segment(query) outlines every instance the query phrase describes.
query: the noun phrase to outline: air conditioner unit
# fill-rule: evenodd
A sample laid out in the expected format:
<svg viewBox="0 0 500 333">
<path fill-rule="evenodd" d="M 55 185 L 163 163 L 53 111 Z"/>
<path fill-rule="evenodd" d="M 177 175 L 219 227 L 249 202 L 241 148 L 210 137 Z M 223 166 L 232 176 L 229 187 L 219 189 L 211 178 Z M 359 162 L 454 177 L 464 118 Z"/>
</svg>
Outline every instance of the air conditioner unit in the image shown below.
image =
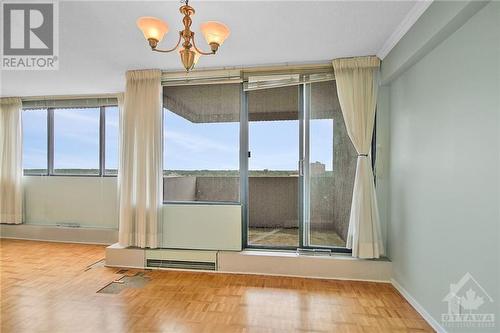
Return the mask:
<svg viewBox="0 0 500 333">
<path fill-rule="evenodd" d="M 146 250 L 145 259 L 147 268 L 171 268 L 180 269 L 203 270 L 210 270 L 214 271 L 217 270 L 217 251 L 186 250 L 160 249 L 154 250 Z"/>
</svg>

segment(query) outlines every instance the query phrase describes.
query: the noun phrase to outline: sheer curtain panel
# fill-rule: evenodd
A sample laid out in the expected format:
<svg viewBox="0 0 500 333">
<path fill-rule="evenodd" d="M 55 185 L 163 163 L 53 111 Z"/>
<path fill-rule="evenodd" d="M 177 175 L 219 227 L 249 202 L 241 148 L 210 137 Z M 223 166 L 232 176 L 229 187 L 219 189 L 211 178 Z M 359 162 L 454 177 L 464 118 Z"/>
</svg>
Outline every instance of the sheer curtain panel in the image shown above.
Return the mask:
<svg viewBox="0 0 500 333">
<path fill-rule="evenodd" d="M 22 208 L 23 204 L 22 200 L 23 196 L 22 191 L 22 124 L 21 119 L 22 103 L 20 98 L 0 98 L 0 223 L 17 224 L 22 224 Z"/>
<path fill-rule="evenodd" d="M 352 256 L 362 258 L 378 258 L 384 253 L 374 181 L 371 163 L 370 150 L 374 125 L 377 96 L 377 77 L 381 61 L 376 57 L 362 57 L 338 59 L 333 60 L 333 64 L 337 86 L 337 91 L 348 134 L 358 154 L 356 171 L 347 238 L 347 248 L 352 249 Z"/>
<path fill-rule="evenodd" d="M 120 107 L 120 157 L 118 175 L 119 197 L 119 244 L 125 246 L 134 246 L 142 248 L 157 248 L 160 237 L 158 226 L 161 213 L 162 155 L 162 105 L 161 72 L 157 70 L 141 70 L 126 72 L 126 88 L 122 107 Z"/>
</svg>

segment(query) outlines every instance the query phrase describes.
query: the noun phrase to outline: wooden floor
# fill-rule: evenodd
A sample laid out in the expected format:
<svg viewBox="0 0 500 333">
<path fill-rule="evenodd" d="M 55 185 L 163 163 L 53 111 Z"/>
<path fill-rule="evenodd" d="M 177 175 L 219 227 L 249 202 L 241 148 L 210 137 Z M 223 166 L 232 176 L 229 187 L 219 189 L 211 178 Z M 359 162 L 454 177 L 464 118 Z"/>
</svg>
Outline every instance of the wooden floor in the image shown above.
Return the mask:
<svg viewBox="0 0 500 333">
<path fill-rule="evenodd" d="M 180 332 L 287 332 L 432 332 L 431 328 L 399 294 L 390 284 L 377 283 L 262 276 L 172 271 L 146 271 L 145 276 L 152 278 L 143 288 L 125 289 L 118 294 L 96 293 L 103 287 L 122 276 L 118 270 L 97 265 L 88 267 L 104 257 L 104 246 L 9 240 L 1 240 L 0 246 L 1 266 L 1 332 Z M 136 272 L 126 271 L 130 275 Z"/>
</svg>

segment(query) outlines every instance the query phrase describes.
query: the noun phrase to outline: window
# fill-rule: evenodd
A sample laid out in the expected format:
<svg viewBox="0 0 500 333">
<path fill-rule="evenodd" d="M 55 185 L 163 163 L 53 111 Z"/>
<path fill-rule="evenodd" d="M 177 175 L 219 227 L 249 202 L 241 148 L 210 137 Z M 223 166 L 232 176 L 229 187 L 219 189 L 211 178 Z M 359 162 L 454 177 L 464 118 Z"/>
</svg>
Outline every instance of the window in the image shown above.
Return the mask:
<svg viewBox="0 0 500 333">
<path fill-rule="evenodd" d="M 22 114 L 23 138 L 23 169 L 26 174 L 35 175 L 47 174 L 47 109 L 30 109 L 24 111 Z"/>
<path fill-rule="evenodd" d="M 248 113 L 248 134 L 248 146 L 251 153 L 248 158 L 248 195 L 246 209 L 246 245 L 250 247 L 279 248 L 327 248 L 342 252 L 349 252 L 345 249 L 357 157 L 357 154 L 348 136 L 337 95 L 335 81 L 331 80 L 312 81 L 310 77 L 308 82 L 295 85 L 250 85 L 251 80 L 245 89 Z M 264 76 L 271 83 L 270 76 Z"/>
<path fill-rule="evenodd" d="M 309 205 L 308 213 L 309 237 L 309 245 L 315 247 L 345 247 L 347 235 L 357 159 L 357 154 L 351 141 L 348 136 L 337 95 L 335 81 L 328 81 L 311 84 L 310 117 L 310 138 L 309 142 L 310 164 L 308 185 Z"/>
<path fill-rule="evenodd" d="M 54 174 L 82 174 L 99 175 L 99 138 L 100 108 L 76 108 L 74 109 L 54 109 L 54 170 Z"/>
<path fill-rule="evenodd" d="M 119 133 L 119 110 L 117 106 L 109 106 L 105 108 L 105 175 L 117 175 L 118 165 Z"/>
<path fill-rule="evenodd" d="M 48 101 L 30 102 L 22 114 L 23 126 L 23 161 L 24 175 L 82 175 L 89 176 L 116 175 L 118 167 L 118 139 L 119 117 L 118 107 L 114 105 L 89 107 L 72 107 L 36 108 L 35 107 Z M 85 104 L 98 104 L 88 100 L 78 103 Z"/>
<path fill-rule="evenodd" d="M 273 247 L 299 247 L 299 176 L 298 163 L 300 150 L 298 96 L 299 90 L 298 86 L 283 87 L 257 90 L 248 92 L 248 112 L 249 116 L 248 131 L 249 149 L 251 153 L 248 163 L 249 172 L 248 209 L 248 244 L 252 246 Z"/>
<path fill-rule="evenodd" d="M 164 157 L 163 161 L 164 169 L 164 201 L 185 202 L 239 202 L 239 140 L 240 84 L 214 84 L 212 85 L 184 86 L 166 87 L 164 91 Z"/>
</svg>

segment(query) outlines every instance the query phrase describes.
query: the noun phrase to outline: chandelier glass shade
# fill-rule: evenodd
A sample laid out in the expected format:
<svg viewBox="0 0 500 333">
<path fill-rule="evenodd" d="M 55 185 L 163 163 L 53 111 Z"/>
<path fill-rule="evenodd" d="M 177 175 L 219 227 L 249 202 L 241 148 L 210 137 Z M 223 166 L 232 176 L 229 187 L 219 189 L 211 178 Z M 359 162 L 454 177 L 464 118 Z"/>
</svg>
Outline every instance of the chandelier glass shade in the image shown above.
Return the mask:
<svg viewBox="0 0 500 333">
<path fill-rule="evenodd" d="M 176 45 L 170 49 L 159 49 L 158 45 L 169 30 L 168 24 L 160 19 L 153 17 L 140 17 L 137 21 L 137 26 L 142 32 L 152 51 L 167 53 L 172 51 L 179 50 L 180 57 L 184 67 L 188 71 L 193 69 L 201 55 L 214 55 L 230 34 L 230 30 L 225 24 L 215 21 L 210 21 L 202 23 L 200 27 L 202 33 L 211 50 L 208 52 L 201 51 L 196 45 L 195 40 L 195 34 L 191 29 L 192 21 L 191 17 L 195 12 L 194 8 L 188 5 L 188 0 L 185 0 L 185 4 L 180 7 L 180 12 L 184 15 L 183 20 L 184 29 L 179 32 L 179 37 Z"/>
</svg>

